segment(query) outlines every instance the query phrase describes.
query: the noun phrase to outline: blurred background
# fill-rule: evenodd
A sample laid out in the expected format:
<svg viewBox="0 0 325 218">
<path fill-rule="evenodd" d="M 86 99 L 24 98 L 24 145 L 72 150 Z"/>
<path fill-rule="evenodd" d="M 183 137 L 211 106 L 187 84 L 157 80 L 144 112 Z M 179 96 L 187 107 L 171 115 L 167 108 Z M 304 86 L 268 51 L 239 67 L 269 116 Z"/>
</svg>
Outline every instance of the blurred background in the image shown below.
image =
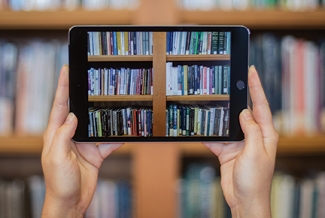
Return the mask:
<svg viewBox="0 0 325 218">
<path fill-rule="evenodd" d="M 273 217 L 298 218 L 325 218 L 325 0 L 119 0 L 0 0 L 0 218 L 40 217 L 44 196 L 44 185 L 40 160 L 42 145 L 42 134 L 47 124 L 60 69 L 63 64 L 68 62 L 68 31 L 71 26 L 79 24 L 124 25 L 169 25 L 192 24 L 227 25 L 245 25 L 251 30 L 250 55 L 250 64 L 255 65 L 260 75 L 274 118 L 274 123 L 280 135 L 277 157 L 276 168 L 272 190 L 272 209 Z M 106 159 L 100 171 L 98 187 L 93 201 L 85 217 L 187 217 L 216 217 L 221 218 L 232 217 L 221 193 L 218 159 L 200 143 L 156 144 L 128 143 Z"/>
</svg>

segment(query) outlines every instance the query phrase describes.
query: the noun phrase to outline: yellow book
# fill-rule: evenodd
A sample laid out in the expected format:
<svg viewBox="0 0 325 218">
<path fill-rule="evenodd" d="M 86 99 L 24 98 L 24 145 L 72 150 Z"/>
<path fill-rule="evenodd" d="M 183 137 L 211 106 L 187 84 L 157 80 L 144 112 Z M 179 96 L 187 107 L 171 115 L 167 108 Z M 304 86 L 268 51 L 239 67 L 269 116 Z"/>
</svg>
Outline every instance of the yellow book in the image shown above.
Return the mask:
<svg viewBox="0 0 325 218">
<path fill-rule="evenodd" d="M 129 45 L 128 47 L 129 39 L 129 32 L 124 32 L 124 43 L 125 55 L 129 55 L 129 51 L 128 53 L 129 49 Z"/>
<path fill-rule="evenodd" d="M 117 32 L 117 43 L 118 55 L 122 55 L 122 51 L 121 40 L 121 32 Z"/>
</svg>

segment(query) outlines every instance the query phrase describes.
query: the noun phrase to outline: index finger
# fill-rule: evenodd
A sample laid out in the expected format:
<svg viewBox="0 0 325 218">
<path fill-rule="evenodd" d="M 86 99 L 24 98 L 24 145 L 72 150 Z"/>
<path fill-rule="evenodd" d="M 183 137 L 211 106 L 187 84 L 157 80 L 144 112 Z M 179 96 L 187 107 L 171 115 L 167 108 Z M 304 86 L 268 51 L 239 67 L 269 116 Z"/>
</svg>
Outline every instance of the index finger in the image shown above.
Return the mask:
<svg viewBox="0 0 325 218">
<path fill-rule="evenodd" d="M 268 102 L 263 89 L 258 75 L 256 70 L 254 66 L 249 67 L 248 84 L 253 107 L 253 115 L 256 122 L 260 127 L 261 129 L 263 138 L 270 138 L 274 137 L 275 130 L 274 127 L 273 123 L 272 116 Z"/>
<path fill-rule="evenodd" d="M 69 69 L 67 65 L 64 65 L 61 70 L 55 97 L 50 115 L 48 126 L 45 132 L 44 137 L 44 146 L 43 150 L 49 150 L 49 147 L 52 142 L 52 140 L 57 129 L 64 123 L 67 116 L 69 112 L 68 104 L 69 94 L 69 77 L 68 75 Z"/>
</svg>

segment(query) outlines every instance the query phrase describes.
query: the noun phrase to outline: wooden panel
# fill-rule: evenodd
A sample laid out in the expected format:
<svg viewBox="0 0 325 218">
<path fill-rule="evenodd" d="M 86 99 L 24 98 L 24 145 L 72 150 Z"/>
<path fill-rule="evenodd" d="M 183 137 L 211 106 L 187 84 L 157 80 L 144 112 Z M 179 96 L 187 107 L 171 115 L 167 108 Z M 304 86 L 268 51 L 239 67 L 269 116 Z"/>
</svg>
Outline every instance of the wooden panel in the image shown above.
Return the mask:
<svg viewBox="0 0 325 218">
<path fill-rule="evenodd" d="M 0 11 L 0 29 L 68 29 L 74 25 L 101 25 L 124 24 L 130 24 L 133 13 L 129 10 L 114 10 L 106 9 L 104 10 L 92 11 L 84 10 L 66 11 L 68 10 L 46 11 L 33 11 L 29 12 L 21 11 L 17 12 L 8 10 Z"/>
<path fill-rule="evenodd" d="M 176 214 L 178 204 L 177 200 L 176 183 L 179 176 L 179 161 L 178 146 L 170 143 L 144 143 L 142 144 L 134 144 L 133 169 L 133 174 L 135 189 L 136 217 L 147 218 L 170 218 L 177 217 Z"/>
<path fill-rule="evenodd" d="M 88 98 L 89 102 L 115 102 L 119 101 L 123 102 L 128 101 L 152 101 L 153 97 L 152 95 L 109 95 L 111 96 L 106 95 L 103 95 L 99 96 L 89 96 Z"/>
<path fill-rule="evenodd" d="M 176 6 L 177 1 L 173 0 L 140 0 L 140 3 L 135 14 L 133 21 L 134 24 L 143 25 L 170 25 L 177 24 L 179 23 L 178 19 L 177 4 Z"/>
<path fill-rule="evenodd" d="M 230 59 L 230 55 L 168 55 L 167 57 L 167 61 L 229 61 Z"/>
<path fill-rule="evenodd" d="M 186 11 L 184 10 L 179 12 L 180 19 L 182 23 L 200 24 L 219 25 L 244 25 L 250 28 L 263 29 L 267 29 L 271 28 L 276 29 L 299 29 L 303 28 L 308 29 L 314 29 L 325 28 L 325 9 L 319 9 L 315 11 L 296 12 L 281 10 L 257 10 L 235 11 L 224 11 L 220 10 L 202 11 Z"/>
<path fill-rule="evenodd" d="M 135 62 L 148 61 L 148 62 L 153 60 L 153 56 L 151 55 L 122 55 L 97 55 L 95 56 L 88 56 L 88 61 L 91 62 L 119 62 L 130 61 Z"/>
<path fill-rule="evenodd" d="M 229 95 L 188 95 L 186 96 L 167 96 L 167 101 L 229 101 Z"/>
<path fill-rule="evenodd" d="M 42 136 L 1 136 L 0 139 L 0 155 L 16 155 L 37 154 L 37 155 L 41 153 L 43 146 L 43 140 Z M 129 143 L 124 144 L 121 148 L 114 152 L 114 154 L 121 155 L 130 155 L 132 152 L 133 145 Z"/>
<path fill-rule="evenodd" d="M 153 128 L 153 132 L 154 136 L 165 136 L 166 134 L 166 103 L 166 33 L 158 32 L 153 32 L 153 54 L 154 52 L 153 59 L 153 66 L 154 70 L 153 83 L 153 121 L 154 119 Z"/>
</svg>

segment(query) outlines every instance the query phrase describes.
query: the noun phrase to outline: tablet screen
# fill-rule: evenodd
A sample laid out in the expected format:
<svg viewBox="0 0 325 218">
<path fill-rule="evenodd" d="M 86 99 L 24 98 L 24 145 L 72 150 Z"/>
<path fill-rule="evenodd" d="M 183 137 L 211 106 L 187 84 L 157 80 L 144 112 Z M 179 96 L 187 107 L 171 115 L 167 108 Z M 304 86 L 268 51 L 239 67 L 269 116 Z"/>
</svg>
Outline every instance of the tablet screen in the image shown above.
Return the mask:
<svg viewBox="0 0 325 218">
<path fill-rule="evenodd" d="M 242 76 L 232 68 L 238 69 L 243 62 L 245 67 L 241 74 L 247 74 L 248 62 L 238 60 L 237 44 L 247 45 L 248 41 L 239 43 L 236 39 L 240 34 L 236 33 L 235 28 L 222 28 L 160 27 L 156 29 L 148 27 L 138 28 L 94 27 L 80 28 L 84 44 L 83 54 L 78 53 L 79 58 L 70 58 L 82 60 L 79 56 L 84 56 L 86 61 L 78 75 L 87 80 L 81 83 L 82 90 L 78 95 L 86 92 L 86 102 L 79 102 L 80 107 L 84 108 L 88 111 L 82 110 L 82 116 L 77 116 L 88 122 L 82 121 L 78 127 L 83 124 L 81 137 L 91 140 L 105 139 L 126 141 L 134 139 L 147 140 L 143 138 L 177 140 L 222 140 L 231 141 L 242 137 L 242 133 L 238 127 L 238 116 L 240 111 L 247 106 L 247 90 L 245 86 L 248 76 Z M 247 54 L 241 59 L 248 60 Z M 239 89 L 238 82 L 243 82 Z M 230 101 L 233 97 L 237 101 Z M 73 40 L 70 35 L 70 42 Z"/>
</svg>

